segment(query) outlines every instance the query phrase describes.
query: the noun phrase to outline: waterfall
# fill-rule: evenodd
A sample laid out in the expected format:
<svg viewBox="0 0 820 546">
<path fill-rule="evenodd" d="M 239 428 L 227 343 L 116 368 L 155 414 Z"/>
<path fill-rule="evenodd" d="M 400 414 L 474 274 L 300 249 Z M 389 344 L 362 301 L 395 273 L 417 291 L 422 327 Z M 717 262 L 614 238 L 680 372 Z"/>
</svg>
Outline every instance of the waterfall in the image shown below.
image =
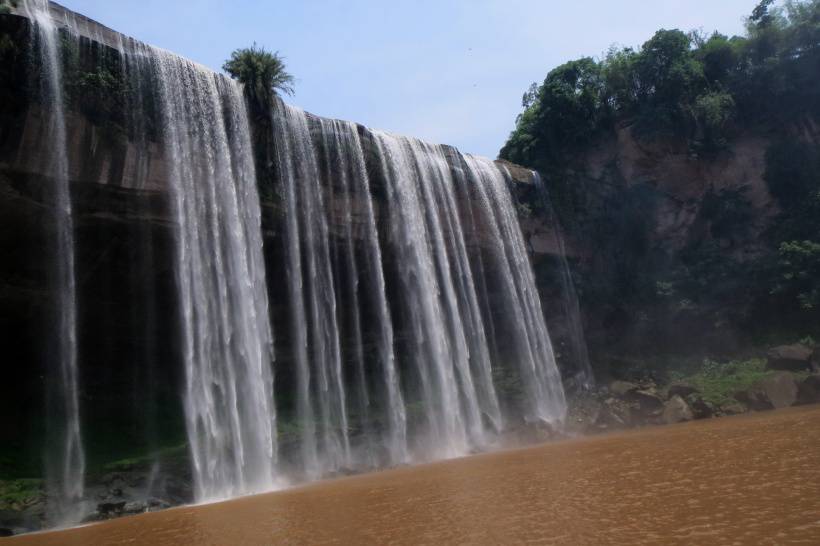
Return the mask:
<svg viewBox="0 0 820 546">
<path fill-rule="evenodd" d="M 301 430 L 305 473 L 310 477 L 316 477 L 329 470 L 349 466 L 351 462 L 345 386 L 343 379 L 336 301 L 336 288 L 332 270 L 327 221 L 316 152 L 311 140 L 307 119 L 303 111 L 278 102 L 274 111 L 274 138 L 279 157 L 279 163 L 286 203 L 287 224 L 286 241 L 289 267 L 288 282 L 295 344 L 294 348 L 298 379 L 298 418 Z"/>
<path fill-rule="evenodd" d="M 373 153 L 366 161 L 358 126 L 344 122 L 317 118 L 277 100 L 272 119 L 277 174 L 281 182 L 290 336 L 295 372 L 293 409 L 299 432 L 297 467 L 302 476 L 313 478 L 340 470 L 462 455 L 494 444 L 509 419 L 558 425 L 563 421 L 566 409 L 562 387 L 535 286 L 534 278 L 504 173 L 491 161 L 463 156 L 453 149 L 363 128 Z M 506 357 L 514 361 L 526 398 L 525 408 L 511 407 L 506 416 L 497 392 L 494 353 L 495 320 L 512 324 Z M 489 225 L 490 249 L 486 258 L 471 259 L 470 239 L 478 224 Z M 488 298 L 486 260 L 502 285 L 503 310 L 494 309 Z M 402 329 L 402 357 L 398 358 L 393 322 L 398 318 Z M 399 264 L 391 278 L 386 259 Z"/>
<path fill-rule="evenodd" d="M 562 387 L 510 187 L 511 175 L 493 161 L 462 154 L 449 146 L 435 145 L 342 121 L 318 118 L 276 99 L 268 118 L 253 129 L 265 128 L 271 164 L 255 165 L 251 125 L 241 85 L 173 54 L 102 30 L 89 21 L 65 16 L 69 34 L 82 31 L 107 44 L 81 54 L 119 54 L 111 78 L 122 77 L 123 145 L 130 156 L 121 194 L 149 192 L 168 200 L 170 220 L 154 233 L 150 223 L 135 231 L 140 255 L 149 267 L 164 254 L 151 246 L 167 235 L 173 263 L 179 331 L 156 336 L 133 315 L 129 332 L 147 339 L 136 383 L 169 363 L 150 361 L 160 353 L 179 360 L 181 396 L 196 500 L 205 501 L 270 490 L 280 485 L 343 473 L 464 455 L 502 445 L 507 435 L 531 424 L 560 427 L 567 411 Z M 83 496 L 83 455 L 79 419 L 72 226 L 67 143 L 58 34 L 44 2 L 26 4 L 42 54 L 43 96 L 48 99 L 49 139 L 57 209 L 60 349 L 54 399 L 66 430 L 53 457 L 61 462 L 55 496 L 68 506 Z M 155 301 L 136 306 L 148 321 L 161 309 Z M 265 185 L 265 245 L 259 184 Z M 136 292 L 154 298 L 153 286 Z M 272 176 L 257 176 L 257 169 L 270 169 Z M 138 266 L 128 279 L 140 279 Z M 146 420 L 158 412 L 146 407 Z"/>
<path fill-rule="evenodd" d="M 508 320 L 512 321 L 513 326 L 510 331 L 514 339 L 513 345 L 528 399 L 528 405 L 525 416 L 528 420 L 545 422 L 554 425 L 562 422 L 566 414 L 566 404 L 562 384 L 544 319 L 532 269 L 518 221 L 505 180 L 505 176 L 495 164 L 486 159 L 466 156 L 465 161 L 468 169 L 476 183 L 475 188 L 483 208 L 484 216 L 490 231 L 495 260 L 502 272 L 500 279 L 508 312 Z"/>
<path fill-rule="evenodd" d="M 184 363 L 187 380 L 184 401 L 198 500 L 206 500 L 271 489 L 274 485 L 277 453 L 276 416 L 273 402 L 272 341 L 262 248 L 260 212 L 247 115 L 241 89 L 233 82 L 191 62 L 164 51 L 151 48 L 149 53 L 160 85 L 165 150 L 172 168 L 170 183 L 178 229 L 177 271 L 181 305 Z"/>
<path fill-rule="evenodd" d="M 361 141 L 355 124 L 336 120 L 320 119 L 320 126 L 327 170 L 338 183 L 341 195 L 337 197 L 344 224 L 344 260 L 351 298 L 349 312 L 354 339 L 353 343 L 361 427 L 365 437 L 364 463 L 374 467 L 379 461 L 375 453 L 379 445 L 385 446 L 390 464 L 408 462 L 406 431 L 406 412 L 397 370 L 394 348 L 394 333 L 386 295 L 381 251 L 370 186 Z M 378 366 L 381 370 L 382 384 L 386 397 L 381 408 L 375 408 L 375 400 L 370 396 L 365 361 L 361 306 L 370 300 L 374 320 L 377 325 L 375 337 Z M 357 261 L 354 211 L 363 216 L 364 263 L 361 267 Z M 377 438 L 374 429 L 374 409 L 386 417 L 387 427 Z M 337 184 L 330 183 L 331 189 Z"/>
<path fill-rule="evenodd" d="M 578 385 L 583 388 L 589 388 L 593 386 L 595 381 L 590 362 L 582 321 L 578 296 L 570 269 L 560 225 L 547 187 L 540 175 L 535 171 L 534 180 L 557 241 L 558 253 L 561 265 L 561 287 L 563 296 L 562 301 L 563 316 L 570 332 L 570 340 L 577 368 L 576 379 Z"/>
<path fill-rule="evenodd" d="M 49 389 L 49 410 L 63 422 L 59 423 L 50 422 L 49 426 L 58 430 L 57 450 L 47 449 L 48 486 L 51 503 L 49 510 L 50 516 L 58 525 L 75 518 L 79 509 L 78 503 L 84 494 L 85 458 L 81 433 L 79 401 L 79 384 L 77 358 L 76 291 L 74 248 L 74 229 L 69 180 L 68 146 L 63 95 L 63 84 L 59 30 L 52 20 L 47 0 L 29 0 L 23 7 L 32 24 L 32 43 L 37 43 L 41 75 L 41 95 L 48 132 L 42 155 L 48 162 L 47 170 L 54 182 L 55 244 L 54 287 L 57 293 L 56 350 L 53 359 L 56 363 L 53 375 L 48 379 L 54 383 Z"/>
<path fill-rule="evenodd" d="M 481 320 L 479 316 L 459 218 L 454 207 L 453 180 L 441 147 L 426 145 L 419 141 L 376 132 L 375 136 L 387 185 L 387 197 L 390 208 L 391 230 L 402 267 L 400 275 L 404 294 L 410 303 L 407 307 L 414 344 L 414 367 L 420 378 L 422 402 L 426 414 L 427 426 L 425 442 L 428 450 L 442 457 L 459 455 L 485 443 L 485 429 L 481 414 L 481 407 L 489 408 L 489 416 L 499 425 L 500 416 L 486 361 L 487 349 Z M 480 373 L 474 375 L 471 369 L 471 348 L 475 349 L 473 360 Z"/>
</svg>

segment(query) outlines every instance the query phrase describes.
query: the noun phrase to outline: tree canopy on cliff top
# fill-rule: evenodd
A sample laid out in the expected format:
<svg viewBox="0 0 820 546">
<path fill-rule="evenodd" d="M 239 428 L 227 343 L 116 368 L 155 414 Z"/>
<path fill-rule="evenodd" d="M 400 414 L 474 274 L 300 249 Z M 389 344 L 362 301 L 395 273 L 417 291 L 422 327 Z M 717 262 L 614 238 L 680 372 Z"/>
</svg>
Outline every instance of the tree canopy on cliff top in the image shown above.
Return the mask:
<svg viewBox="0 0 820 546">
<path fill-rule="evenodd" d="M 516 127 L 499 154 L 501 158 L 546 171 L 558 164 L 569 154 L 588 145 L 623 121 L 633 123 L 636 135 L 651 138 L 676 137 L 689 139 L 695 152 L 721 149 L 733 124 L 761 121 L 786 121 L 807 113 L 820 113 L 820 0 L 788 0 L 780 7 L 772 7 L 773 0 L 763 0 L 748 18 L 746 35 L 730 37 L 717 33 L 707 36 L 699 32 L 684 33 L 680 30 L 660 30 L 639 49 L 613 47 L 599 60 L 587 57 L 569 62 L 552 70 L 540 86 L 534 84 L 524 96 L 524 110 L 517 120 Z"/>
<path fill-rule="evenodd" d="M 254 44 L 249 48 L 236 49 L 231 55 L 230 59 L 224 63 L 223 68 L 230 76 L 244 84 L 250 96 L 263 103 L 268 101 L 280 92 L 290 95 L 294 92 L 293 85 L 295 81 L 293 76 L 287 72 L 284 60 L 277 52 L 271 52 L 260 46 Z"/>
</svg>

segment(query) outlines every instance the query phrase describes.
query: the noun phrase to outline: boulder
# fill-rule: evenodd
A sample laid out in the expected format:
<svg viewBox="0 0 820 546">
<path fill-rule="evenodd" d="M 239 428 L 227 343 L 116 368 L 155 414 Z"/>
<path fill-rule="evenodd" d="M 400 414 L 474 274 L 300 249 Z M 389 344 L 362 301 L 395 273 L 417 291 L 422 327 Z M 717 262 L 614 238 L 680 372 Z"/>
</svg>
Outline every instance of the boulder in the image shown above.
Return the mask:
<svg viewBox="0 0 820 546">
<path fill-rule="evenodd" d="M 813 349 L 802 344 L 795 344 L 791 345 L 785 345 L 772 348 L 767 352 L 767 368 L 774 370 L 799 371 L 811 369 Z"/>
<path fill-rule="evenodd" d="M 618 396 L 623 397 L 633 392 L 638 390 L 640 388 L 637 384 L 625 381 L 617 380 L 611 383 L 609 387 L 610 392 L 614 395 Z"/>
<path fill-rule="evenodd" d="M 628 399 L 636 404 L 635 410 L 639 417 L 645 418 L 658 416 L 663 412 L 664 406 L 664 401 L 659 392 L 653 388 L 633 391 L 627 395 Z"/>
<path fill-rule="evenodd" d="M 798 384 L 797 404 L 802 405 L 809 404 L 820 403 L 820 374 L 811 374 Z"/>
<path fill-rule="evenodd" d="M 695 419 L 704 419 L 713 417 L 717 411 L 713 404 L 704 400 L 698 393 L 693 393 L 683 398 L 692 410 Z"/>
<path fill-rule="evenodd" d="M 662 417 L 664 422 L 668 424 L 672 424 L 686 421 L 690 421 L 694 419 L 694 414 L 691 407 L 689 405 L 683 398 L 678 395 L 674 395 L 664 404 Z"/>
<path fill-rule="evenodd" d="M 148 500 L 148 511 L 154 511 L 163 510 L 171 507 L 172 505 L 164 500 L 160 499 L 153 498 Z"/>
<path fill-rule="evenodd" d="M 609 397 L 602 403 L 601 410 L 597 417 L 595 424 L 599 429 L 622 428 L 632 425 L 632 410 L 630 405 L 624 401 L 620 399 Z"/>
<path fill-rule="evenodd" d="M 105 516 L 113 516 L 122 514 L 124 510 L 126 505 L 125 500 L 120 502 L 107 502 L 98 504 L 97 511 L 100 515 Z"/>
<path fill-rule="evenodd" d="M 669 385 L 667 391 L 669 398 L 670 398 L 676 395 L 684 399 L 690 395 L 698 392 L 698 389 L 691 385 L 687 383 L 683 382 L 674 382 Z"/>
<path fill-rule="evenodd" d="M 604 402 L 604 406 L 609 405 L 615 421 L 624 421 L 626 425 L 633 424 L 639 424 L 651 418 L 660 416 L 663 409 L 663 400 L 654 383 L 639 384 L 621 380 L 617 380 L 610 383 L 609 390 L 612 397 Z"/>
<path fill-rule="evenodd" d="M 0 526 L 5 527 L 11 528 L 16 527 L 21 525 L 23 521 L 23 512 L 19 510 L 13 509 L 2 509 L 0 512 Z"/>
<path fill-rule="evenodd" d="M 126 515 L 131 515 L 143 513 L 149 510 L 149 506 L 148 502 L 144 501 L 133 501 L 125 504 L 123 508 L 122 513 Z"/>
<path fill-rule="evenodd" d="M 788 407 L 794 405 L 797 400 L 798 387 L 793 375 L 789 372 L 781 371 L 761 380 L 745 390 L 735 394 L 735 398 L 754 410 L 768 410 Z"/>
</svg>

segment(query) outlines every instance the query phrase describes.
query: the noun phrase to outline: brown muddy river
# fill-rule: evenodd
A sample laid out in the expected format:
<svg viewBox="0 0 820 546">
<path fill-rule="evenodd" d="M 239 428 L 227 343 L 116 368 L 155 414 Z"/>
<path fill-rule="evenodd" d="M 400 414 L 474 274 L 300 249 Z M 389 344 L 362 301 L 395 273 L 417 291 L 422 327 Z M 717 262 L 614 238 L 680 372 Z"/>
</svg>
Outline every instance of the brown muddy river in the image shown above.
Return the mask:
<svg viewBox="0 0 820 546">
<path fill-rule="evenodd" d="M 816 406 L 559 442 L 528 449 L 484 455 L 320 483 L 296 489 L 204 506 L 179 508 L 60 532 L 26 536 L 8 540 L 9 545 L 146 545 L 389 544 L 658 544 L 820 544 L 820 407 Z"/>
</svg>

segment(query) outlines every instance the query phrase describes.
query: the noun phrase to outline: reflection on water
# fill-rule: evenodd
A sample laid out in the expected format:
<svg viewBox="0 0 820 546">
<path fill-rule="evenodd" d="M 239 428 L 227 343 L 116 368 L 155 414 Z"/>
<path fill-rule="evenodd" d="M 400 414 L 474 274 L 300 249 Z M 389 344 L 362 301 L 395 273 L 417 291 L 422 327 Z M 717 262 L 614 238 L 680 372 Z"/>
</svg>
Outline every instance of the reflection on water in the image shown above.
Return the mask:
<svg viewBox="0 0 820 546">
<path fill-rule="evenodd" d="M 518 451 L 490 454 L 326 482 L 288 491 L 240 499 L 226 503 L 170 510 L 57 533 L 33 535 L 10 540 L 13 545 L 222 545 L 292 543 L 321 544 L 503 544 L 533 542 L 570 544 L 631 543 L 734 544 L 769 543 L 820 544 L 820 407 L 750 415 L 557 443 Z"/>
</svg>

